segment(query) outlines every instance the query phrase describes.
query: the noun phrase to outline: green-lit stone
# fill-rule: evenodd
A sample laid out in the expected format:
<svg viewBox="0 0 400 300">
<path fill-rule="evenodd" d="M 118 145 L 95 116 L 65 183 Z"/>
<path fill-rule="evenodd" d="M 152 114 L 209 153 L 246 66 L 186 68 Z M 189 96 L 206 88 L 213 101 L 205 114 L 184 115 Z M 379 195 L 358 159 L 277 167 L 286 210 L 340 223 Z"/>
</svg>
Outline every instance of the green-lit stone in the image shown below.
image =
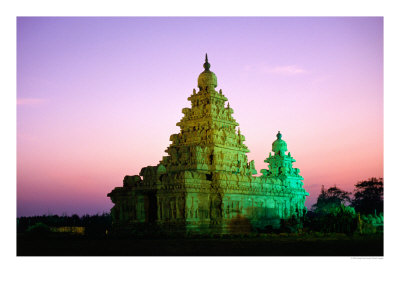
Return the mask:
<svg viewBox="0 0 400 300">
<path fill-rule="evenodd" d="M 209 71 L 210 65 L 206 56 L 205 69 L 199 76 L 198 81 L 199 91 L 193 90 L 193 94 L 187 99 L 191 102 L 191 108 L 182 109 L 184 116 L 177 124 L 181 129 L 179 133 L 170 136 L 171 145 L 166 149 L 166 154 L 157 166 L 144 167 L 138 176 L 125 176 L 123 187 L 118 187 L 108 194 L 115 206 L 111 210 L 114 227 L 126 227 L 140 223 L 153 223 L 171 229 L 200 232 L 214 232 L 219 233 L 240 232 L 263 228 L 269 225 L 275 228 L 279 227 L 282 219 L 299 219 L 305 212 L 305 199 L 308 194 L 303 187 L 302 178 L 299 174 L 299 169 L 292 167 L 294 160 L 287 151 L 287 145 L 280 132 L 272 145 L 273 154 L 265 160 L 269 165 L 268 170 L 261 170 L 262 176 L 254 177 L 257 172 L 253 161 L 248 162 L 247 154 L 250 150 L 244 145 L 245 137 L 235 128 L 239 125 L 232 116 L 233 112 L 221 90 L 216 91 L 217 77 L 213 72 Z"/>
</svg>

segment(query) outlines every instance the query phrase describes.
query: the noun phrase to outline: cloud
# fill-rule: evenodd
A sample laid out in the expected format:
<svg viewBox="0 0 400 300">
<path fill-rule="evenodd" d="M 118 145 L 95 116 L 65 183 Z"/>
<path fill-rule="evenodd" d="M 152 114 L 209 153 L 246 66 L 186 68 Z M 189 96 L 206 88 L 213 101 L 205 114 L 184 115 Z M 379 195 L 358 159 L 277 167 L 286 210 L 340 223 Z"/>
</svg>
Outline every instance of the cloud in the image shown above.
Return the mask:
<svg viewBox="0 0 400 300">
<path fill-rule="evenodd" d="M 271 66 L 264 64 L 261 64 L 257 65 L 245 65 L 244 68 L 244 72 L 247 73 L 251 73 L 253 72 L 265 74 L 275 74 L 289 76 L 307 73 L 307 71 L 303 68 L 296 65 L 287 65 L 275 66 Z"/>
<path fill-rule="evenodd" d="M 45 100 L 40 98 L 18 98 L 17 101 L 17 105 L 20 106 L 34 106 L 39 105 L 45 102 Z"/>
<path fill-rule="evenodd" d="M 287 66 L 283 66 L 267 67 L 262 70 L 266 73 L 272 73 L 286 75 L 294 75 L 299 74 L 306 73 L 306 70 L 302 68 L 295 65 L 285 65 Z"/>
</svg>

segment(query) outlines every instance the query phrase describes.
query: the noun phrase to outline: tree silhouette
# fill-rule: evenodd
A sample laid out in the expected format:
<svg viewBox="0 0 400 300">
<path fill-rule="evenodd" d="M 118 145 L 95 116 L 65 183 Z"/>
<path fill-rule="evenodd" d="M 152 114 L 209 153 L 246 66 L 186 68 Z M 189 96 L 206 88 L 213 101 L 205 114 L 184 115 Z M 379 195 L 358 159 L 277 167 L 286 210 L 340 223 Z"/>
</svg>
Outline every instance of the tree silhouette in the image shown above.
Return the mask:
<svg viewBox="0 0 400 300">
<path fill-rule="evenodd" d="M 335 186 L 331 187 L 327 190 L 322 186 L 320 195 L 317 200 L 317 203 L 312 206 L 312 208 L 316 213 L 321 214 L 327 214 L 336 208 L 340 206 L 350 202 L 350 193 L 340 189 Z"/>
<path fill-rule="evenodd" d="M 359 182 L 355 185 L 354 198 L 351 202 L 351 206 L 353 206 L 357 212 L 365 214 L 370 214 L 379 213 L 383 212 L 383 178 L 371 178 L 364 181 Z"/>
</svg>

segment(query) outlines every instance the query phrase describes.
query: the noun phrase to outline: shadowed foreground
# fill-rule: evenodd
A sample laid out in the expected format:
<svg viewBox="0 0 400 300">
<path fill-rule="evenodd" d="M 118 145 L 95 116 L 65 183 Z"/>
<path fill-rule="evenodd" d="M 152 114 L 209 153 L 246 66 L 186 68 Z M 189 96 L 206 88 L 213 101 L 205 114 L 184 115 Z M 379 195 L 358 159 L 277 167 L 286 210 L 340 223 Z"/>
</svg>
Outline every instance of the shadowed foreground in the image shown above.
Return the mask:
<svg viewBox="0 0 400 300">
<path fill-rule="evenodd" d="M 336 234 L 323 236 L 299 235 L 262 235 L 253 237 L 185 238 L 151 238 L 129 239 L 94 238 L 71 236 L 56 236 L 44 238 L 35 238 L 18 235 L 17 242 L 17 256 L 24 256 L 383 256 L 383 234 L 359 236 L 360 235 L 350 236 Z"/>
</svg>

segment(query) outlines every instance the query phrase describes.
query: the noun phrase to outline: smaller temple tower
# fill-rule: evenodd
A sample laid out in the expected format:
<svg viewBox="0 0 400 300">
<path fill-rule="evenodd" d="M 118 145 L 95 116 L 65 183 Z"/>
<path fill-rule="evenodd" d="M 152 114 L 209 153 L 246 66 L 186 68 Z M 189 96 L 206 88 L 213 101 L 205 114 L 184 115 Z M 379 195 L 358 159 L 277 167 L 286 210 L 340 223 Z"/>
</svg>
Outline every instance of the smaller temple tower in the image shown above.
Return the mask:
<svg viewBox="0 0 400 300">
<path fill-rule="evenodd" d="M 262 170 L 261 172 L 266 175 L 270 175 L 278 177 L 286 176 L 293 177 L 297 179 L 299 178 L 295 177 L 299 174 L 299 169 L 291 167 L 294 161 L 295 163 L 295 159 L 291 155 L 289 151 L 286 156 L 287 148 L 287 144 L 282 138 L 282 134 L 278 130 L 277 138 L 272 145 L 272 151 L 275 153 L 272 156 L 270 151 L 269 156 L 264 161 L 269 164 L 269 170 Z"/>
<path fill-rule="evenodd" d="M 278 130 L 277 139 L 272 144 L 273 156 L 270 152 L 268 157 L 264 161 L 269 164 L 268 170 L 264 169 L 260 171 L 263 174 L 261 178 L 272 180 L 279 180 L 282 186 L 284 186 L 286 190 L 286 198 L 290 201 L 286 201 L 284 208 L 279 210 L 279 215 L 281 219 L 286 219 L 293 216 L 296 217 L 301 217 L 306 213 L 305 200 L 305 196 L 310 195 L 303 189 L 303 182 L 304 178 L 300 175 L 300 170 L 297 168 L 293 168 L 293 164 L 296 160 L 292 157 L 290 152 L 286 153 L 288 150 L 287 143 L 282 138 L 282 134 Z"/>
</svg>

